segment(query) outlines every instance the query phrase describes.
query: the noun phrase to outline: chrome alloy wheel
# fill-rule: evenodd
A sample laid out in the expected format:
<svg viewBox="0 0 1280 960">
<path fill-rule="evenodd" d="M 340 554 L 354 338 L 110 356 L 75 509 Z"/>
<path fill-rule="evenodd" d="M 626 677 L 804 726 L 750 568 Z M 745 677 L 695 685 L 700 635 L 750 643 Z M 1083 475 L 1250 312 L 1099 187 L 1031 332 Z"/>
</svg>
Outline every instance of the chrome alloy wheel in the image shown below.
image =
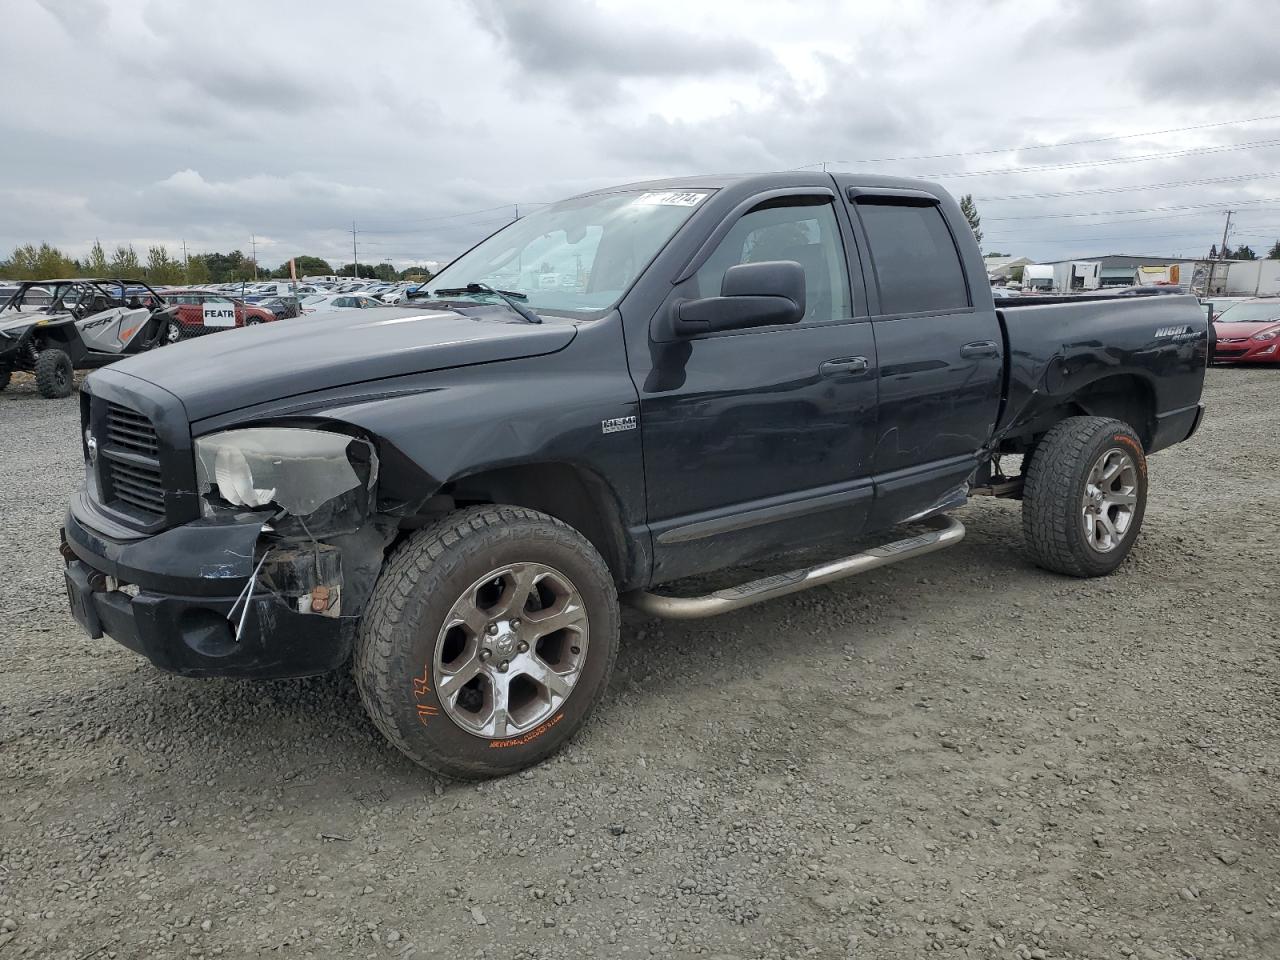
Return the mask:
<svg viewBox="0 0 1280 960">
<path fill-rule="evenodd" d="M 1120 545 L 1133 520 L 1137 502 L 1138 488 L 1137 466 L 1132 456 L 1122 448 L 1110 448 L 1096 460 L 1087 477 L 1082 505 L 1082 517 L 1084 532 L 1090 547 L 1100 553 L 1108 553 Z"/>
<path fill-rule="evenodd" d="M 464 731 L 483 738 L 504 738 L 523 734 L 551 717 L 571 694 L 585 663 L 589 638 L 587 610 L 578 590 L 565 574 L 540 563 L 514 563 L 495 569 L 473 583 L 453 605 L 439 633 L 432 662 L 435 687 L 446 715 Z"/>
</svg>

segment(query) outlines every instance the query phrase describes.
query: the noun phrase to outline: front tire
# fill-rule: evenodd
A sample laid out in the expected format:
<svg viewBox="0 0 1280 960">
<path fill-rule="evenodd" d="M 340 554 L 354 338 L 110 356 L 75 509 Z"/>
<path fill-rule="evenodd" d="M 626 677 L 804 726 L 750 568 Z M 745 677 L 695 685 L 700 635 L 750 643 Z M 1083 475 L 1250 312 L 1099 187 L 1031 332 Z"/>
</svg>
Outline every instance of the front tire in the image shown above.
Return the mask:
<svg viewBox="0 0 1280 960">
<path fill-rule="evenodd" d="M 48 348 L 39 352 L 36 357 L 34 367 L 37 388 L 41 396 L 50 399 L 63 399 L 70 395 L 74 387 L 74 370 L 69 354 L 57 348 Z"/>
<path fill-rule="evenodd" d="M 482 506 L 453 512 L 407 539 L 386 562 L 363 618 L 356 646 L 354 672 L 361 698 L 376 726 L 403 753 L 429 770 L 455 779 L 479 779 L 513 773 L 554 754 L 580 728 L 606 689 L 618 650 L 619 616 L 616 590 L 607 566 L 590 542 L 566 524 L 537 511 L 511 506 Z"/>
<path fill-rule="evenodd" d="M 1076 577 L 1096 577 L 1111 573 L 1125 560 L 1136 539 L 1144 517 L 1148 490 L 1147 465 L 1142 443 L 1134 431 L 1121 421 L 1100 417 L 1068 417 L 1049 430 L 1034 450 L 1025 476 L 1022 513 L 1025 543 L 1033 561 L 1048 570 Z"/>
</svg>

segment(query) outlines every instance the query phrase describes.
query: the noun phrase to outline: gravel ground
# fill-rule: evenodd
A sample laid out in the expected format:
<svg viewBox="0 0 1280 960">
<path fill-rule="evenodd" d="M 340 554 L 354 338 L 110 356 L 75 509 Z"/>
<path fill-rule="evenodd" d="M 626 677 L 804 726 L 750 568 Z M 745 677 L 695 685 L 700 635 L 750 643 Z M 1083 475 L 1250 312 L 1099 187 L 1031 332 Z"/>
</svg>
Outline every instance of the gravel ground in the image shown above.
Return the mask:
<svg viewBox="0 0 1280 960">
<path fill-rule="evenodd" d="M 1159 958 L 1280 957 L 1280 722 L 1277 718 L 1276 505 L 1280 500 L 1276 370 L 1213 369 L 1207 389 L 1211 414 L 1196 440 L 1153 458 L 1147 524 L 1133 558 L 1109 579 L 1076 582 L 1036 570 L 1021 555 L 1017 504 L 979 501 L 963 512 L 971 534 L 954 550 L 703 624 L 658 624 L 628 612 L 614 684 L 584 734 L 557 758 L 523 775 L 475 787 L 433 781 L 384 743 L 364 716 L 349 676 L 276 683 L 189 681 L 162 675 L 114 643 L 83 638 L 65 610 L 55 539 L 63 505 L 79 474 L 76 400 L 44 402 L 24 383 L 0 395 L 2 550 L 10 560 L 0 607 L 0 958 L 180 957 L 848 957 Z"/>
</svg>

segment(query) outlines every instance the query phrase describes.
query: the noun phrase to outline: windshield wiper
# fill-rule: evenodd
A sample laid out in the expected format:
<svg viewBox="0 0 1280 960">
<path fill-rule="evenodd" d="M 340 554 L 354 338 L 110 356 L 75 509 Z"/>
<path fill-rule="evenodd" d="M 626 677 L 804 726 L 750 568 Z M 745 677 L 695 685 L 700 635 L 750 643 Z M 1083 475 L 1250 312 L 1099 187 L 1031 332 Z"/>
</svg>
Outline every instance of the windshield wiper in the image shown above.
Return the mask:
<svg viewBox="0 0 1280 960">
<path fill-rule="evenodd" d="M 409 295 L 413 297 L 431 295 L 437 297 L 445 297 L 472 294 L 488 294 L 499 297 L 513 310 L 528 322 L 534 324 L 542 324 L 542 318 L 516 300 L 528 300 L 528 295 L 521 292 L 500 290 L 483 283 L 472 282 L 461 288 L 438 288 L 431 294 L 420 293 L 421 288 Z"/>
</svg>

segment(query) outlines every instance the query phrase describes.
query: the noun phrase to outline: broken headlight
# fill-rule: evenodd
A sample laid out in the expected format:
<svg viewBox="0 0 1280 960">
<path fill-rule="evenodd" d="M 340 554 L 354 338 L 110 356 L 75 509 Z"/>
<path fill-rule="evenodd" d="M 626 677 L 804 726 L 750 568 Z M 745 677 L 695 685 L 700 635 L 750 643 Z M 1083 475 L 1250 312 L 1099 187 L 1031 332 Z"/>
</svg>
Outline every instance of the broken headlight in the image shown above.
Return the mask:
<svg viewBox="0 0 1280 960">
<path fill-rule="evenodd" d="M 293 516 L 306 516 L 342 494 L 358 489 L 371 490 L 376 479 L 377 459 L 369 442 L 345 434 L 295 427 L 267 427 L 232 430 L 198 438 L 195 442 L 198 485 L 202 494 L 213 492 L 233 506 L 256 508 L 274 504 Z"/>
</svg>

